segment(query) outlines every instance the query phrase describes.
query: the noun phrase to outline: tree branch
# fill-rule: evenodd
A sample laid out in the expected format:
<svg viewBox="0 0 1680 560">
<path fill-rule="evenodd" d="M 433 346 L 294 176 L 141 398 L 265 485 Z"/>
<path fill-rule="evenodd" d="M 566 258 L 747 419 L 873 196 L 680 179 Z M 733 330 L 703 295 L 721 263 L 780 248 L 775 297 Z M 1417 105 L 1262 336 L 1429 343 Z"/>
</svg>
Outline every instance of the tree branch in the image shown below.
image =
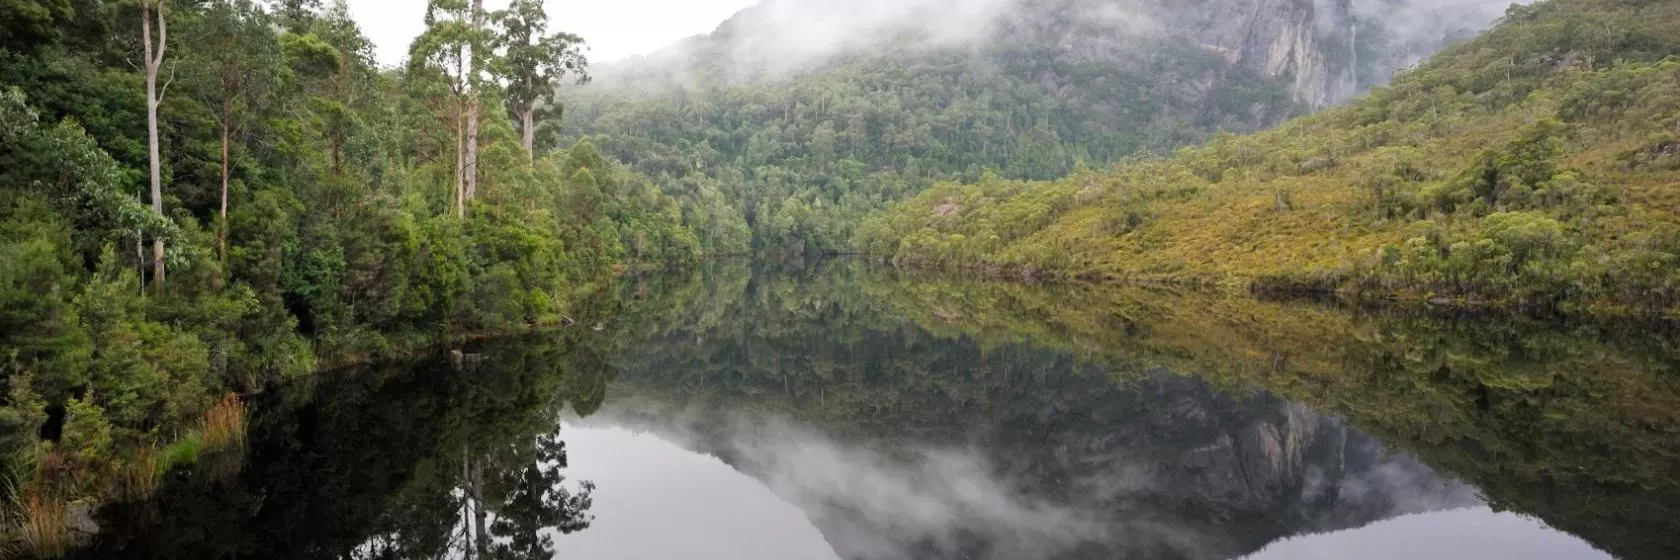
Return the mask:
<svg viewBox="0 0 1680 560">
<path fill-rule="evenodd" d="M 161 64 L 163 59 L 167 44 L 167 33 L 166 4 L 166 0 L 157 0 L 158 12 L 159 37 L 158 46 L 156 53 L 157 59 L 157 64 Z"/>
<path fill-rule="evenodd" d="M 157 101 L 160 105 L 167 93 L 169 87 L 175 78 L 178 64 L 171 64 L 171 74 L 161 88 L 157 97 Z"/>
</svg>

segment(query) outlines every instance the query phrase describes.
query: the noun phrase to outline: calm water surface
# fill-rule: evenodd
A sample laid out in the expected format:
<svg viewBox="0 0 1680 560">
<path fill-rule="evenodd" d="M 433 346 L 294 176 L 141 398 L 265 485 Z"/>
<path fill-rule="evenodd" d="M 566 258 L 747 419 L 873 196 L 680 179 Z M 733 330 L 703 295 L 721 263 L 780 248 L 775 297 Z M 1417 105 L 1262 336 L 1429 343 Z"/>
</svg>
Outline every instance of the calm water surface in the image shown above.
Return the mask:
<svg viewBox="0 0 1680 560">
<path fill-rule="evenodd" d="M 165 558 L 1044 559 L 1079 558 L 1290 559 L 1575 559 L 1680 557 L 1680 385 L 1675 337 L 1663 324 L 1585 324 L 1369 311 L 1137 289 L 1029 286 L 889 274 L 846 262 L 768 267 L 723 263 L 697 272 L 638 277 L 578 304 L 579 327 L 473 345 L 427 358 L 330 373 L 254 397 L 250 444 L 242 456 L 215 458 L 174 474 L 151 502 L 107 506 L 97 517 L 105 533 L 80 556 Z"/>
</svg>

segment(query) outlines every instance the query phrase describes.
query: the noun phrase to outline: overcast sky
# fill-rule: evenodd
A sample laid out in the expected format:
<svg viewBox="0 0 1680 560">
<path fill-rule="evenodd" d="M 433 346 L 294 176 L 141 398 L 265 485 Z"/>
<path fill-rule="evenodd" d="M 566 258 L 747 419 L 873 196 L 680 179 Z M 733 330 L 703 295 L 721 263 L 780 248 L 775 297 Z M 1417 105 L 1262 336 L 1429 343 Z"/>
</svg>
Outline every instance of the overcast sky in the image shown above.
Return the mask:
<svg viewBox="0 0 1680 560">
<path fill-rule="evenodd" d="M 756 1 L 750 0 L 544 0 L 550 19 L 550 31 L 563 30 L 581 35 L 589 43 L 592 62 L 608 62 L 632 55 L 649 53 L 680 39 L 712 30 L 725 19 Z M 403 59 L 411 41 L 424 27 L 425 0 L 348 0 L 353 15 L 361 26 L 364 33 L 376 43 L 378 61 L 383 65 L 396 65 Z M 486 0 L 486 10 L 505 8 L 508 0 Z"/>
</svg>

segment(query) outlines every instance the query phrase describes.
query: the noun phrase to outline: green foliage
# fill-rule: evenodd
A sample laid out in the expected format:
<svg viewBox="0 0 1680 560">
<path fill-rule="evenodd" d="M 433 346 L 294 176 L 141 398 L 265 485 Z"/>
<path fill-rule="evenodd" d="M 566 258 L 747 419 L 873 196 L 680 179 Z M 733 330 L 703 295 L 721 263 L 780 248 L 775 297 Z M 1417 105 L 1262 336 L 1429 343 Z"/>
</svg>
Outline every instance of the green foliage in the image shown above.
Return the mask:
<svg viewBox="0 0 1680 560">
<path fill-rule="evenodd" d="M 1286 291 L 1340 292 L 1359 297 L 1437 297 L 1536 306 L 1673 308 L 1679 275 L 1665 265 L 1676 253 L 1672 225 L 1680 222 L 1674 131 L 1680 124 L 1679 8 L 1672 4 L 1582 0 L 1558 0 L 1515 9 L 1500 25 L 1474 40 L 1452 48 L 1353 104 L 1289 122 L 1278 129 L 1248 136 L 1222 135 L 1167 159 L 1130 160 L 1111 172 L 1019 186 L 987 180 L 932 189 L 870 218 L 861 226 L 857 246 L 877 258 L 898 263 L 1065 277 L 1147 280 Z"/>
<path fill-rule="evenodd" d="M 1297 110 L 1281 83 L 1226 65 L 1202 47 L 1176 40 L 1139 38 L 1123 32 L 1094 39 L 1096 32 L 1076 26 L 1054 41 L 1093 41 L 1114 52 L 1094 57 L 1043 45 L 1046 40 L 1010 32 L 980 42 L 984 46 L 943 48 L 912 42 L 882 44 L 785 72 L 755 70 L 751 63 L 730 63 L 752 49 L 736 43 L 733 20 L 711 35 L 689 41 L 670 53 L 601 70 L 596 86 L 568 92 L 564 138 L 588 137 L 606 153 L 645 173 L 682 204 L 684 223 L 698 234 L 704 251 L 714 254 L 736 253 L 742 227 L 751 232 L 753 248 L 763 252 L 817 254 L 862 250 L 854 235 L 865 216 L 943 180 L 977 181 L 988 170 L 1007 178 L 1044 180 L 1065 175 L 1080 165 L 1104 166 L 1141 152 L 1164 152 L 1206 137 L 1215 129 L 1252 130 L 1273 124 Z M 1038 3 L 1027 3 L 1017 16 L 1062 31 L 1059 13 Z"/>
<path fill-rule="evenodd" d="M 159 112 L 166 215 L 155 214 L 142 196 L 146 137 L 141 75 L 131 66 L 134 13 L 108 2 L 0 1 L 0 244 L 0 468 L 25 473 L 17 491 L 65 488 L 64 499 L 99 499 L 119 493 L 118 473 L 140 472 L 138 450 L 169 448 L 168 457 L 185 461 L 192 439 L 178 440 L 201 424 L 213 400 L 230 392 L 255 393 L 327 366 L 397 355 L 455 335 L 503 332 L 556 323 L 576 309 L 579 294 L 621 265 L 685 263 L 702 251 L 674 199 L 586 145 L 563 153 L 526 157 L 507 114 L 486 110 L 480 128 L 479 195 L 459 218 L 452 204 L 453 165 L 452 108 L 436 105 L 441 76 L 424 63 L 409 71 L 376 68 L 371 46 L 341 3 L 284 2 L 274 8 L 243 0 L 170 4 L 167 87 Z M 415 49 L 446 57 L 455 45 L 505 50 L 501 27 L 470 30 L 459 24 L 422 37 Z M 550 60 L 522 91 L 529 94 L 582 67 L 577 38 L 560 33 Z M 154 282 L 142 242 L 167 238 L 168 285 Z M 475 95 L 492 108 L 505 99 L 493 80 L 474 80 Z M 465 3 L 438 1 L 436 9 L 462 17 Z M 74 468 L 49 469 L 61 458 Z"/>
</svg>

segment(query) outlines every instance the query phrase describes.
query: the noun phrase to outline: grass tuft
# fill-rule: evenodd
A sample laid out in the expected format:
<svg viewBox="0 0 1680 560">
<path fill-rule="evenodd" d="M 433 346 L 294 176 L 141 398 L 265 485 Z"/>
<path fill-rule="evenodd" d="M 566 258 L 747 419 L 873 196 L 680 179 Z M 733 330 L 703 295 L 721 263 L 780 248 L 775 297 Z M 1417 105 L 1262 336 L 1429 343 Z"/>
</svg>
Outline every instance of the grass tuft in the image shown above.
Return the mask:
<svg viewBox="0 0 1680 560">
<path fill-rule="evenodd" d="M 206 413 L 200 427 L 204 447 L 208 450 L 242 449 L 246 443 L 247 408 L 237 395 L 229 393 Z"/>
<path fill-rule="evenodd" d="M 39 558 L 52 558 L 61 556 L 69 550 L 73 543 L 68 521 L 68 506 L 63 501 L 43 496 L 36 492 L 31 492 L 21 505 L 23 520 L 17 528 L 17 538 L 23 550 L 32 556 Z"/>
<path fill-rule="evenodd" d="M 166 457 L 160 456 L 150 446 L 140 447 L 130 462 L 123 466 L 123 475 L 120 481 L 122 497 L 129 500 L 142 500 L 150 497 L 157 491 L 158 483 L 166 469 Z"/>
</svg>

